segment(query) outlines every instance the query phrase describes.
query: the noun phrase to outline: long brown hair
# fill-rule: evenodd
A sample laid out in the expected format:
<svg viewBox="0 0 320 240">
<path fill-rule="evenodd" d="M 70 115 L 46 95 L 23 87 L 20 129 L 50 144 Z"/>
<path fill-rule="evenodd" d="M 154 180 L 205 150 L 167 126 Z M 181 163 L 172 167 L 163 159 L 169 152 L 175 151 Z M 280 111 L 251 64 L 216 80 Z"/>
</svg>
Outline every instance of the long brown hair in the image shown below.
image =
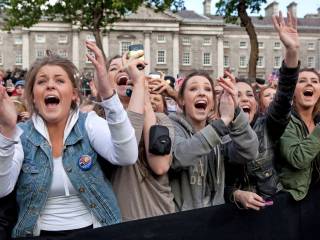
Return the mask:
<svg viewBox="0 0 320 240">
<path fill-rule="evenodd" d="M 74 89 L 78 94 L 79 98 L 80 97 L 79 86 L 79 73 L 76 67 L 72 62 L 67 59 L 60 57 L 56 55 L 50 55 L 46 57 L 45 57 L 34 62 L 31 67 L 26 76 L 26 82 L 25 95 L 29 109 L 28 109 L 31 114 L 35 112 L 36 110 L 34 104 L 34 99 L 33 90 L 36 78 L 36 76 L 41 68 L 46 65 L 57 66 L 61 67 L 67 74 L 71 82 Z M 72 109 L 76 109 L 78 105 L 77 102 L 72 102 L 71 107 Z"/>
<path fill-rule="evenodd" d="M 215 93 L 214 88 L 214 83 L 212 79 L 208 73 L 203 71 L 195 71 L 187 75 L 179 89 L 178 96 L 179 101 L 179 105 L 181 106 L 181 102 L 183 98 L 184 93 L 187 83 L 189 80 L 191 78 L 195 76 L 201 76 L 207 79 L 208 79 L 209 82 L 212 88 L 213 98 L 213 111 L 216 113 L 217 106 Z M 185 114 L 185 110 L 183 106 L 183 111 Z"/>
<path fill-rule="evenodd" d="M 300 68 L 299 74 L 300 76 L 300 73 L 305 72 L 309 72 L 314 73 L 317 77 L 320 83 L 320 75 L 316 69 L 312 68 L 302 68 L 301 70 Z M 316 115 L 318 115 L 320 111 L 320 110 L 320 96 L 317 102 L 314 107 L 312 114 L 313 119 Z M 293 106 L 295 110 L 296 111 L 297 111 L 296 107 L 295 98 L 293 98 Z"/>
</svg>

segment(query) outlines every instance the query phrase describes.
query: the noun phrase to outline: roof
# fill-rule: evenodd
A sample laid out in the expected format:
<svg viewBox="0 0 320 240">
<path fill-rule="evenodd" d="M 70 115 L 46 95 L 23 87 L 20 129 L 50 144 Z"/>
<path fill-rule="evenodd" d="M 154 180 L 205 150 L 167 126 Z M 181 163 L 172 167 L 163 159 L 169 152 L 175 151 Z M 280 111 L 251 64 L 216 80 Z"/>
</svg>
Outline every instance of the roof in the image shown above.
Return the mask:
<svg viewBox="0 0 320 240">
<path fill-rule="evenodd" d="M 197 13 L 192 10 L 183 10 L 176 13 L 176 14 L 185 19 L 197 19 L 201 20 L 208 19 L 208 18 L 201 15 Z"/>
</svg>

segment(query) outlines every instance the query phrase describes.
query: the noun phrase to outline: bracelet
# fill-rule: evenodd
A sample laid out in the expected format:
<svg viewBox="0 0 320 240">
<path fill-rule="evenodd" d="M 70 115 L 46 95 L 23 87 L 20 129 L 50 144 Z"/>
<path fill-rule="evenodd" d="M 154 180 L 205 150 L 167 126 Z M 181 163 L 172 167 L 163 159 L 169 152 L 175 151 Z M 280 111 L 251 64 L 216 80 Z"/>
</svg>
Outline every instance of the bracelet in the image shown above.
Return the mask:
<svg viewBox="0 0 320 240">
<path fill-rule="evenodd" d="M 113 89 L 113 94 L 110 96 L 106 98 L 102 98 L 102 101 L 108 100 L 112 98 L 116 93 L 116 91 L 117 90 Z"/>
</svg>

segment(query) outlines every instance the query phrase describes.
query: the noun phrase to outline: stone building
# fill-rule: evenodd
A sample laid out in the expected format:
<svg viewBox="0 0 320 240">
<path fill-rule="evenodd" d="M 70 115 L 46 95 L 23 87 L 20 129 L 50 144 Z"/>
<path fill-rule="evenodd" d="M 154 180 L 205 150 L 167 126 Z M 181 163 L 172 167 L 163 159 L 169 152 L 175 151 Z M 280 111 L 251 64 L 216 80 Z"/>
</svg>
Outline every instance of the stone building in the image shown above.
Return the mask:
<svg viewBox="0 0 320 240">
<path fill-rule="evenodd" d="M 127 51 L 130 44 L 140 43 L 144 45 L 145 53 L 145 58 L 149 63 L 146 69 L 146 73 L 159 70 L 174 76 L 187 74 L 196 69 L 201 69 L 207 71 L 214 77 L 222 74 L 225 67 L 231 68 L 237 75 L 246 76 L 248 70 L 247 65 L 249 58 L 250 44 L 249 39 L 244 29 L 237 25 L 225 24 L 222 18 L 211 14 L 211 0 L 203 0 L 204 12 L 202 16 L 192 11 L 185 10 L 174 14 L 170 11 L 160 12 L 154 12 L 151 8 L 141 7 L 138 12 L 127 17 L 125 21 L 120 21 L 109 27 L 102 37 L 103 46 L 106 56 L 110 57 Z M 94 40 L 93 34 L 88 31 L 81 30 L 75 25 L 59 22 L 48 22 L 44 21 L 28 29 L 24 28 L 18 28 L 10 33 L 0 32 L 0 68 L 8 69 L 13 67 L 26 68 L 36 59 L 44 56 L 47 49 L 71 60 L 81 71 L 91 72 L 93 67 L 86 57 L 85 39 Z M 257 76 L 264 78 L 274 69 L 279 68 L 283 57 L 283 48 L 272 26 L 271 15 L 278 10 L 278 2 L 273 2 L 266 7 L 266 16 L 262 19 L 252 17 L 257 32 L 260 52 L 257 67 Z M 317 14 L 311 14 L 299 19 L 299 30 L 301 38 L 301 56 L 302 66 L 314 67 L 320 70 L 320 8 Z M 296 14 L 297 4 L 293 2 L 287 7 L 293 9 Z"/>
</svg>

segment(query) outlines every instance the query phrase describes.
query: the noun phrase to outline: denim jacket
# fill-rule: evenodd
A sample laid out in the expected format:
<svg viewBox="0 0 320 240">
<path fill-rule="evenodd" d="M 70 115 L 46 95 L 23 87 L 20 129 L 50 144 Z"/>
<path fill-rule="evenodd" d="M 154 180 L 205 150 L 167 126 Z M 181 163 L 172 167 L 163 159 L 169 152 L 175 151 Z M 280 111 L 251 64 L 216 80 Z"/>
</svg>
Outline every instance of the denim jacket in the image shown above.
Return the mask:
<svg viewBox="0 0 320 240">
<path fill-rule="evenodd" d="M 74 188 L 78 190 L 80 198 L 87 207 L 102 226 L 118 223 L 120 222 L 120 211 L 110 183 L 105 179 L 102 171 L 97 161 L 97 155 L 91 146 L 89 140 L 85 127 L 86 114 L 80 113 L 77 121 L 70 133 L 65 142 L 62 159 L 64 168 Z M 24 160 L 17 184 L 17 200 L 19 207 L 19 214 L 17 223 L 12 233 L 12 237 L 20 237 L 31 236 L 36 225 L 39 216 L 46 203 L 52 179 L 53 164 L 51 148 L 47 141 L 35 128 L 31 120 L 20 125 L 24 132 L 20 137 L 22 143 L 24 154 Z M 89 155 L 93 161 L 92 167 L 88 170 L 82 170 L 78 164 L 78 160 L 84 155 Z"/>
</svg>

